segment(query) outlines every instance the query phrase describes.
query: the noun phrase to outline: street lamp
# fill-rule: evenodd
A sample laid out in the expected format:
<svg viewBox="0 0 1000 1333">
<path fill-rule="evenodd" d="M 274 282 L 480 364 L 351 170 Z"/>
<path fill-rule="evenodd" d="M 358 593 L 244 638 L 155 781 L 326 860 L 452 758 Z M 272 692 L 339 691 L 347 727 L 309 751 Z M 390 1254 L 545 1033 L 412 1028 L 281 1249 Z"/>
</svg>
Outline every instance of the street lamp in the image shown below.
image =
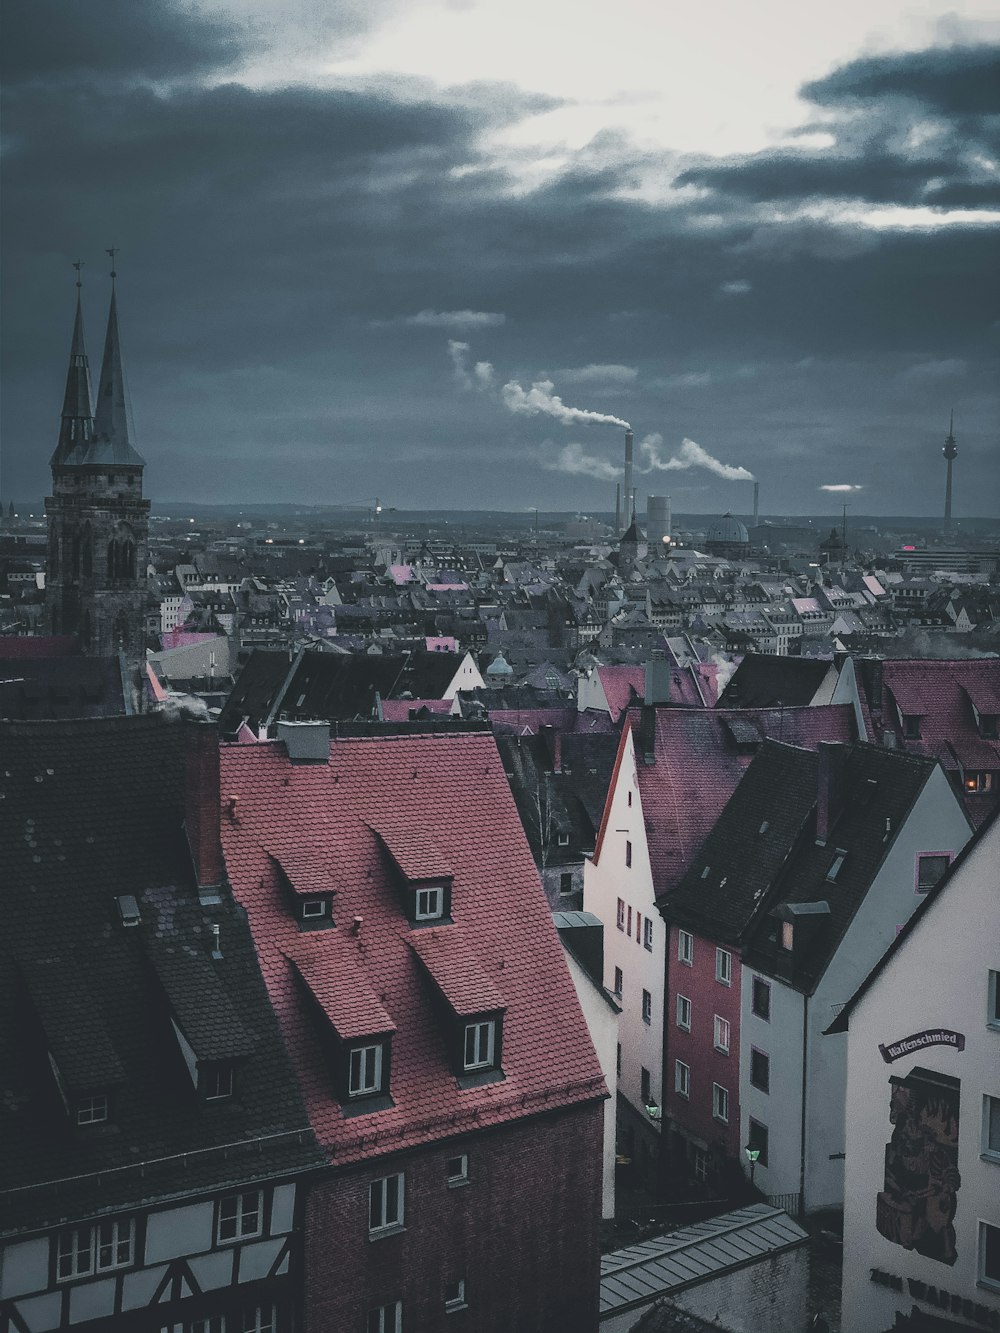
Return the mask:
<svg viewBox="0 0 1000 1333">
<path fill-rule="evenodd" d="M 760 1156 L 760 1149 L 749 1145 L 745 1146 L 745 1153 L 750 1165 L 750 1178 L 751 1188 L 754 1184 L 754 1178 L 755 1168 Z"/>
</svg>

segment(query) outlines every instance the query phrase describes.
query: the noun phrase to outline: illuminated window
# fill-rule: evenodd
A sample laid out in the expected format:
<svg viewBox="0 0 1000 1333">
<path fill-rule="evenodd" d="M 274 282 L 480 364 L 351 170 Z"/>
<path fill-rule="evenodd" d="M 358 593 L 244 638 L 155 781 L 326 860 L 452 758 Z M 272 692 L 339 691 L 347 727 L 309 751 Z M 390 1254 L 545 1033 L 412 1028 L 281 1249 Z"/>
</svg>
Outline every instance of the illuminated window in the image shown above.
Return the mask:
<svg viewBox="0 0 1000 1333">
<path fill-rule="evenodd" d="M 992 773 L 986 772 L 967 772 L 964 779 L 964 789 L 967 794 L 986 794 L 992 790 Z"/>
<path fill-rule="evenodd" d="M 786 921 L 781 923 L 781 945 L 782 949 L 789 951 L 793 950 L 794 944 L 794 923 Z"/>
</svg>

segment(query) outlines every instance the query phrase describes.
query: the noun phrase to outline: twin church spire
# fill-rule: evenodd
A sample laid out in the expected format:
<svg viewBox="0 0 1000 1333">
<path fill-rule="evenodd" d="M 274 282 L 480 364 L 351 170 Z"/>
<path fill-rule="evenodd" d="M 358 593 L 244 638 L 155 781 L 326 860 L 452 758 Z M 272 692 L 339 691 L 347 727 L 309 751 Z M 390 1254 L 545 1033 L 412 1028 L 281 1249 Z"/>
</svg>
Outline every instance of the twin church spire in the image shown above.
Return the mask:
<svg viewBox="0 0 1000 1333">
<path fill-rule="evenodd" d="M 51 467 L 114 466 L 143 467 L 145 461 L 132 444 L 129 425 L 119 331 L 115 281 L 116 273 L 112 270 L 112 290 L 102 364 L 95 408 L 92 404 L 89 364 L 84 339 L 80 272 L 82 264 L 79 260 L 74 266 L 77 270 L 77 305 L 58 443 L 50 461 Z"/>
</svg>

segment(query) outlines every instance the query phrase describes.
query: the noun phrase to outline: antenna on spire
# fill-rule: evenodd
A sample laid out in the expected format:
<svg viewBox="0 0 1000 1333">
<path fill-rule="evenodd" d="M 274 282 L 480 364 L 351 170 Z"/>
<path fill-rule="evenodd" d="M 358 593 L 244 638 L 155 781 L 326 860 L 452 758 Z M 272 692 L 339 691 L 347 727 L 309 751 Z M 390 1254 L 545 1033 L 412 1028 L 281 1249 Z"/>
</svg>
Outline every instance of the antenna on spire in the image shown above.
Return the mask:
<svg viewBox="0 0 1000 1333">
<path fill-rule="evenodd" d="M 76 287 L 79 289 L 82 288 L 82 276 L 81 271 L 85 261 L 78 260 L 73 262 L 72 266 L 73 266 L 77 273 Z"/>
<path fill-rule="evenodd" d="M 115 265 L 116 254 L 120 252 L 118 247 L 112 247 L 107 249 L 106 250 L 106 254 L 110 256 L 112 265 L 110 275 L 113 282 L 117 277 L 117 273 Z"/>
</svg>

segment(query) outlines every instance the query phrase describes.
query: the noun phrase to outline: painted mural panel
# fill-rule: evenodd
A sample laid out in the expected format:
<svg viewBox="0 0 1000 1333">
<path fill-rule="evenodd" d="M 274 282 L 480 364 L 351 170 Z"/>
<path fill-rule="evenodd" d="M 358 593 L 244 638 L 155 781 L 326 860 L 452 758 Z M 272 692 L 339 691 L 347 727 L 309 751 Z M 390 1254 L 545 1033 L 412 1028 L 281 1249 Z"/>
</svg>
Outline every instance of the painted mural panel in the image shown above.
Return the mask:
<svg viewBox="0 0 1000 1333">
<path fill-rule="evenodd" d="M 890 1077 L 890 1120 L 893 1130 L 885 1151 L 885 1174 L 883 1188 L 877 1196 L 877 1230 L 891 1242 L 951 1266 L 957 1259 L 954 1220 L 960 1183 L 958 1167 L 959 1081 L 918 1068 L 905 1077 Z"/>
</svg>

